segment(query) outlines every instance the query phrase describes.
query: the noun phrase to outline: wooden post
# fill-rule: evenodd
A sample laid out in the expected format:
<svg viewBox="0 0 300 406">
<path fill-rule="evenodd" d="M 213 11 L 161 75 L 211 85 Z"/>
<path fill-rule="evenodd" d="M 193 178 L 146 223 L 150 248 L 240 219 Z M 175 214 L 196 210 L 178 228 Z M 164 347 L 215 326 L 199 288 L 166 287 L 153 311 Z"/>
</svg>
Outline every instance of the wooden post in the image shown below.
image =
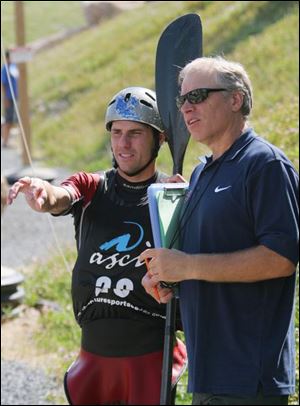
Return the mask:
<svg viewBox="0 0 300 406">
<path fill-rule="evenodd" d="M 19 73 L 19 109 L 26 140 L 28 148 L 28 152 L 31 153 L 31 137 L 30 130 L 29 107 L 27 87 L 27 70 L 26 63 L 18 63 Z M 25 29 L 24 12 L 24 8 L 23 1 L 14 1 L 15 7 L 15 19 L 16 39 L 16 43 L 17 47 L 25 47 Z M 23 165 L 28 167 L 30 160 L 22 138 L 22 157 Z"/>
</svg>

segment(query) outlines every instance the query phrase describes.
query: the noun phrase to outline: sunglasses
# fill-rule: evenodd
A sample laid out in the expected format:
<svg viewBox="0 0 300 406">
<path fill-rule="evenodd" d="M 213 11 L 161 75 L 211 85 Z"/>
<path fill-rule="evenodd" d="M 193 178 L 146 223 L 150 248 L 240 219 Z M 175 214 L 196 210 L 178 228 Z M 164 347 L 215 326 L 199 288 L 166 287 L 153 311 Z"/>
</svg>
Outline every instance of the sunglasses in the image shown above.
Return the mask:
<svg viewBox="0 0 300 406">
<path fill-rule="evenodd" d="M 224 91 L 228 89 L 220 88 L 214 88 L 216 89 L 210 88 L 200 88 L 192 90 L 184 95 L 180 95 L 176 97 L 176 104 L 179 110 L 181 108 L 187 99 L 191 104 L 197 104 L 202 102 L 206 100 L 211 92 L 215 92 Z"/>
</svg>

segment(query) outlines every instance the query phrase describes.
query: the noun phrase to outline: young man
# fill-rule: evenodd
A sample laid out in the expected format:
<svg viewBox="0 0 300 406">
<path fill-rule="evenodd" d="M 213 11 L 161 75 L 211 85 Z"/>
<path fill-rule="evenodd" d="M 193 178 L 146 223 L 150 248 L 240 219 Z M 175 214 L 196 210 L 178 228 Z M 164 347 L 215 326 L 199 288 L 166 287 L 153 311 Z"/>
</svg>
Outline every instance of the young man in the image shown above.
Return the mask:
<svg viewBox="0 0 300 406">
<path fill-rule="evenodd" d="M 241 65 L 217 57 L 196 59 L 185 67 L 180 74 L 181 94 L 176 101 L 191 135 L 195 140 L 208 146 L 213 154 L 193 172 L 179 228 L 181 235 L 181 251 L 149 249 L 141 255 L 140 260 L 150 259 L 150 272 L 144 277 L 143 284 L 151 295 L 153 287 L 157 286 L 163 303 L 169 299 L 171 292 L 160 287 L 159 281 L 179 282 L 181 313 L 186 340 L 189 363 L 189 381 L 188 390 L 193 393 L 193 404 L 228 404 L 233 405 L 256 404 L 288 404 L 288 395 L 295 391 L 295 345 L 294 341 L 295 271 L 298 260 L 298 189 L 299 181 L 297 173 L 283 152 L 255 134 L 246 122 L 252 107 L 252 91 L 249 77 Z"/>
<path fill-rule="evenodd" d="M 38 179 L 22 178 L 10 189 L 8 202 L 12 202 L 20 191 L 24 193 L 28 203 L 33 209 L 58 215 L 71 213 L 74 217 L 78 255 L 72 278 L 72 296 L 75 317 L 82 329 L 82 343 L 79 357 L 69 369 L 65 378 L 65 389 L 70 404 L 159 404 L 165 315 L 165 306 L 156 302 L 142 289 L 141 280 L 146 272 L 145 262 L 139 261 L 139 254 L 147 247 L 153 246 L 147 199 L 147 189 L 150 184 L 162 180 L 165 176 L 155 170 L 155 160 L 159 149 L 164 140 L 162 124 L 158 112 L 155 92 L 138 86 L 124 89 L 114 96 L 108 106 L 105 120 L 106 128 L 111 134 L 111 146 L 116 168 L 103 173 L 90 174 L 82 172 L 72 176 L 57 187 Z M 179 342 L 175 347 L 177 367 L 183 366 L 186 356 L 184 346 Z"/>
</svg>

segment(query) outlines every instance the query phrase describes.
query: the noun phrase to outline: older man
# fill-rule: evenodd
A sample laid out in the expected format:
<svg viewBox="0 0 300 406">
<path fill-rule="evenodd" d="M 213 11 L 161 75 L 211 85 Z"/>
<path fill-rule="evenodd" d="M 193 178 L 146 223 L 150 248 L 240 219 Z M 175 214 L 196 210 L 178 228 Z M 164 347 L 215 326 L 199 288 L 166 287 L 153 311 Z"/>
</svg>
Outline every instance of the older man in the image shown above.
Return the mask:
<svg viewBox="0 0 300 406">
<path fill-rule="evenodd" d="M 193 404 L 288 404 L 288 395 L 295 391 L 294 299 L 295 285 L 295 271 L 298 260 L 298 175 L 287 157 L 277 148 L 258 136 L 249 125 L 248 119 L 252 106 L 252 92 L 250 80 L 244 68 L 239 64 L 227 61 L 220 57 L 195 59 L 180 72 L 181 95 L 176 99 L 192 138 L 209 147 L 213 154 L 191 174 L 190 192 L 187 196 L 178 230 L 181 235 L 181 251 L 162 249 L 148 249 L 141 256 L 141 260 L 150 259 L 150 272 L 142 279 L 147 292 L 153 295 L 153 287 L 158 287 L 162 302 L 168 302 L 171 291 L 161 287 L 159 281 L 180 282 L 179 290 L 182 317 L 186 338 L 189 362 L 189 391 L 193 392 Z"/>
</svg>

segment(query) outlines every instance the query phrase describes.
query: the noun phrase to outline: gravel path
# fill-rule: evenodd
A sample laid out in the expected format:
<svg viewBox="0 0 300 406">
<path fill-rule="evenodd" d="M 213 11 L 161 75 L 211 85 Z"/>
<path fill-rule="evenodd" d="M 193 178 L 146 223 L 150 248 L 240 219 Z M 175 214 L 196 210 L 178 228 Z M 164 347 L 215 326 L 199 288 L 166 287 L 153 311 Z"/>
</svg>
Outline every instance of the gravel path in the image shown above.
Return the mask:
<svg viewBox="0 0 300 406">
<path fill-rule="evenodd" d="M 41 260 L 45 258 L 49 259 L 51 255 L 57 255 L 58 249 L 49 222 L 50 219 L 56 232 L 59 243 L 63 246 L 67 245 L 71 246 L 75 246 L 73 227 L 73 222 L 71 216 L 65 216 L 58 219 L 48 214 L 44 214 L 38 213 L 29 208 L 22 193 L 12 205 L 6 208 L 1 218 L 1 264 L 4 266 L 15 268 L 30 264 L 37 259 Z M 16 148 L 9 148 L 5 149 L 1 148 L 1 173 L 5 174 L 17 171 L 22 167 L 20 153 Z M 58 177 L 54 182 L 56 184 L 69 175 L 68 171 L 61 169 L 55 169 Z"/>
<path fill-rule="evenodd" d="M 59 392 L 59 384 L 52 378 L 45 375 L 44 371 L 30 368 L 24 363 L 13 361 L 1 360 L 1 405 L 55 405 L 51 401 L 54 395 Z"/>
<path fill-rule="evenodd" d="M 7 207 L 1 218 L 1 265 L 16 269 L 22 273 L 22 267 L 29 265 L 36 260 L 47 260 L 53 255 L 58 256 L 58 250 L 52 230 L 47 217 L 50 217 L 58 239 L 61 246 L 75 246 L 72 216 L 54 218 L 47 214 L 36 213 L 28 207 L 23 196 L 19 196 L 12 206 Z M 58 394 L 63 395 L 62 382 L 56 382 L 54 378 L 46 375 L 43 369 L 34 368 L 21 362 L 1 359 L 1 405 L 54 405 L 53 398 Z M 4 175 L 18 170 L 22 168 L 20 151 L 12 141 L 14 148 L 1 149 L 1 171 Z M 57 170 L 58 178 L 52 183 L 59 184 L 60 180 L 69 175 L 66 170 Z M 1 343 L 2 354 L 5 354 L 5 342 Z"/>
</svg>

